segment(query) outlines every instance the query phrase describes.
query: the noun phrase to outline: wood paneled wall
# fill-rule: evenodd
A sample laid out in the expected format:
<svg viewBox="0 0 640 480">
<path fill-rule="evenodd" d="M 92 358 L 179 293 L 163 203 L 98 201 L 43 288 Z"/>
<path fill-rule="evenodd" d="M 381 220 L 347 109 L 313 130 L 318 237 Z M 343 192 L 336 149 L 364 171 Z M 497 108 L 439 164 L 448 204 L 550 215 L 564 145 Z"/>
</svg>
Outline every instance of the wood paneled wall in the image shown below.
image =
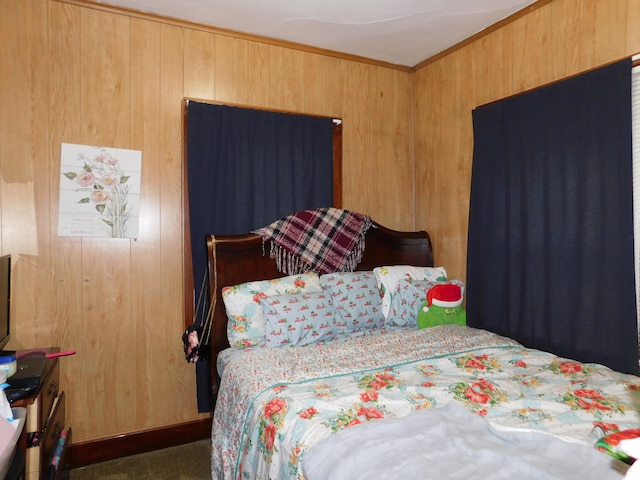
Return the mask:
<svg viewBox="0 0 640 480">
<path fill-rule="evenodd" d="M 343 118 L 343 206 L 372 216 L 378 222 L 399 229 L 413 230 L 412 73 L 294 49 L 198 28 L 57 0 L 0 0 L 0 251 L 15 254 L 12 320 L 13 336 L 8 348 L 23 349 L 54 345 L 78 351 L 76 355 L 62 359 L 62 381 L 68 398 L 67 414 L 76 443 L 198 419 L 195 396 L 194 366 L 185 362 L 182 350 L 183 221 L 182 170 L 184 100 L 188 98 Z M 57 211 L 60 170 L 60 144 L 64 142 L 142 150 L 140 233 L 137 240 L 58 237 Z"/>
<path fill-rule="evenodd" d="M 414 74 L 414 105 L 416 184 L 416 224 L 428 230 L 432 236 L 437 263 L 446 266 L 450 277 L 466 279 L 466 260 L 467 228 L 473 147 L 472 110 L 476 107 L 616 61 L 640 51 L 640 0 L 553 0 L 547 4 L 439 60 L 426 65 Z"/>
</svg>

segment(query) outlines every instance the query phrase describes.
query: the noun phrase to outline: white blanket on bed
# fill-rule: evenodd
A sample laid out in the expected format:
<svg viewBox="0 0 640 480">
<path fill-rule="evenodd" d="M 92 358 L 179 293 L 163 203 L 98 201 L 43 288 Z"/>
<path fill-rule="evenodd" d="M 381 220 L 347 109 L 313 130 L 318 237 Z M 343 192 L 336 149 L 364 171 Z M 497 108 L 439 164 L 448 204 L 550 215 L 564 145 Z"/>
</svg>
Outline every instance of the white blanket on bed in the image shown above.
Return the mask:
<svg viewBox="0 0 640 480">
<path fill-rule="evenodd" d="M 426 479 L 557 480 L 610 480 L 623 478 L 628 466 L 589 446 L 567 442 L 546 433 L 501 427 L 455 404 L 450 404 L 440 408 L 420 410 L 405 417 L 370 422 L 347 428 L 317 443 L 308 450 L 302 460 L 302 469 L 307 480 L 404 479 Z"/>
</svg>

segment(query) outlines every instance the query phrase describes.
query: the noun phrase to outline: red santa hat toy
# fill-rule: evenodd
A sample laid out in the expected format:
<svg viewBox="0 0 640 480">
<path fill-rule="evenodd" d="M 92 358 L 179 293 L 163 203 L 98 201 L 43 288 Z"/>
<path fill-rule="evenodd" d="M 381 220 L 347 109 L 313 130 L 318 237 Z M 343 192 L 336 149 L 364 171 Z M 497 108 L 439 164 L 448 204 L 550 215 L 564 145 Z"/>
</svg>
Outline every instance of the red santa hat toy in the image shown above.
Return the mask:
<svg viewBox="0 0 640 480">
<path fill-rule="evenodd" d="M 463 301 L 462 294 L 462 290 L 459 285 L 452 283 L 442 283 L 434 286 L 427 291 L 427 302 L 423 310 L 428 312 L 428 308 L 432 305 L 448 308 L 456 307 L 461 305 Z"/>
</svg>

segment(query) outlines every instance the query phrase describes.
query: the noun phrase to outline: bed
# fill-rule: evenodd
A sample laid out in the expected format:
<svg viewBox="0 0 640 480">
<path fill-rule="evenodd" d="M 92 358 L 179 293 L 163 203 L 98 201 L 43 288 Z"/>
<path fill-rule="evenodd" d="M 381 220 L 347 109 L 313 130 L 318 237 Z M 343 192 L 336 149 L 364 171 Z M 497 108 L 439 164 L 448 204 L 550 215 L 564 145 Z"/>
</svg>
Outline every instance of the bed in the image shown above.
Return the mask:
<svg viewBox="0 0 640 480">
<path fill-rule="evenodd" d="M 462 325 L 446 324 L 418 330 L 412 317 L 425 299 L 425 284 L 442 281 L 435 266 L 430 238 L 426 232 L 398 232 L 373 222 L 366 233 L 364 253 L 354 272 L 324 273 L 318 289 L 260 294 L 266 328 L 257 334 L 267 338 L 251 346 L 243 326 L 239 339 L 227 330 L 235 320 L 227 296 L 234 286 L 261 285 L 286 278 L 269 255 L 269 246 L 259 234 L 207 237 L 213 311 L 211 346 L 213 390 L 216 402 L 212 427 L 212 478 L 288 478 L 312 480 L 330 478 L 506 478 L 593 479 L 623 478 L 632 459 L 625 463 L 594 448 L 610 436 L 640 428 L 640 379 L 593 364 L 584 364 L 527 348 L 510 339 Z M 380 283 L 380 274 L 391 268 L 397 275 L 392 287 Z M 296 324 L 311 317 L 315 328 L 312 338 Z M 321 327 L 332 322 L 344 329 L 327 337 Z M 381 305 L 371 305 L 373 277 Z M 319 285 L 305 277 L 295 285 Z M 381 286 L 395 291 L 380 294 Z M 274 318 L 284 324 L 279 331 Z M 412 275 L 423 270 L 426 276 Z"/>
</svg>

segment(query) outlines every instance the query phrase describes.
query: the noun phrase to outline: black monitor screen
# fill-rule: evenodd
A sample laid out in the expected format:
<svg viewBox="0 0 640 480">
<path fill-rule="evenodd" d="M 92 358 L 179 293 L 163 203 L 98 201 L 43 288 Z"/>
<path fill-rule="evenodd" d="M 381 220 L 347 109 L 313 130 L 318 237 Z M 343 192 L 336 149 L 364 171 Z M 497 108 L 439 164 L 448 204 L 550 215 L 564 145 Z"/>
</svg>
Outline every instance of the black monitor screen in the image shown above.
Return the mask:
<svg viewBox="0 0 640 480">
<path fill-rule="evenodd" d="M 10 328 L 10 292 L 11 270 L 11 258 L 9 254 L 4 256 L 0 257 L 0 348 L 3 348 L 9 340 Z"/>
</svg>

